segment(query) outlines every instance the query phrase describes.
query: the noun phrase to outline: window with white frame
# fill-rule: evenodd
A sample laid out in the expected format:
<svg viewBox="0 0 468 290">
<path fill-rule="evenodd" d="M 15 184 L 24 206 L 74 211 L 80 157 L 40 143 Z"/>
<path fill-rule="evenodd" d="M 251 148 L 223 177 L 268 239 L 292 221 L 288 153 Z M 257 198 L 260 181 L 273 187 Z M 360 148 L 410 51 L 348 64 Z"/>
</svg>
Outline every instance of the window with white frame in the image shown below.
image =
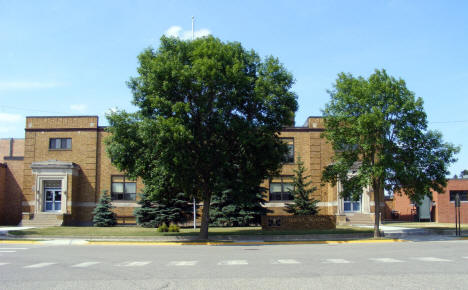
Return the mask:
<svg viewBox="0 0 468 290">
<path fill-rule="evenodd" d="M 136 200 L 136 181 L 131 179 L 124 175 L 112 175 L 111 178 L 111 200 Z"/>
</svg>

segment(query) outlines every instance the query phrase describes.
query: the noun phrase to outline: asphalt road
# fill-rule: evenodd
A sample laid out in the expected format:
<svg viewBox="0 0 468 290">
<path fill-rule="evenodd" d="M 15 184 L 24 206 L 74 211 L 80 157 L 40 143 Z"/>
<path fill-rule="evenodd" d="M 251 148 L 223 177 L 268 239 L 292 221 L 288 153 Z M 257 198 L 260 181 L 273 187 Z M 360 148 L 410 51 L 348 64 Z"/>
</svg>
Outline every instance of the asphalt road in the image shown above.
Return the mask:
<svg viewBox="0 0 468 290">
<path fill-rule="evenodd" d="M 105 245 L 67 246 L 52 246 L 25 244 L 0 244 L 0 289 L 7 289 L 468 289 L 468 240 L 462 241 L 433 241 L 371 244 L 337 244 L 238 246 L 113 246 Z"/>
</svg>

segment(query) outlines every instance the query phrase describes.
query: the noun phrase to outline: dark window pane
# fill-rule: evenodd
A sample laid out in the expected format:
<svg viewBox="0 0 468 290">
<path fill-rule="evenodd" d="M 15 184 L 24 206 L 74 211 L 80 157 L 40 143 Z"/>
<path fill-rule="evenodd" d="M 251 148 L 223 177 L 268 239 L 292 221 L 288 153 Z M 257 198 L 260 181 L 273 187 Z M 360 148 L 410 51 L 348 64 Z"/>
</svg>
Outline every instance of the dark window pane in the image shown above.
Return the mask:
<svg viewBox="0 0 468 290">
<path fill-rule="evenodd" d="M 294 144 L 288 144 L 288 148 L 287 161 L 289 163 L 294 163 Z"/>
<path fill-rule="evenodd" d="M 455 201 L 455 198 L 458 193 L 461 201 L 468 201 L 468 191 L 464 191 L 457 190 L 453 191 L 450 191 L 450 201 Z"/>
</svg>

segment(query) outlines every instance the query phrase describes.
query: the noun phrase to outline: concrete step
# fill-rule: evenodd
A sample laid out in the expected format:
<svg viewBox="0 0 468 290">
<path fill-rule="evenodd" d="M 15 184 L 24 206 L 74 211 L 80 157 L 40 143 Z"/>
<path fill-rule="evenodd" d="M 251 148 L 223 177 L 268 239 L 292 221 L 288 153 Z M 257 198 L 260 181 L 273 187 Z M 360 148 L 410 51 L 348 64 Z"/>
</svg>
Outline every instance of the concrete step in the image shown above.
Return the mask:
<svg viewBox="0 0 468 290">
<path fill-rule="evenodd" d="M 63 215 L 61 214 L 44 214 L 38 213 L 40 214 L 36 214 L 30 219 L 23 219 L 21 224 L 24 226 L 47 227 L 48 226 L 61 226 L 63 223 Z"/>
</svg>

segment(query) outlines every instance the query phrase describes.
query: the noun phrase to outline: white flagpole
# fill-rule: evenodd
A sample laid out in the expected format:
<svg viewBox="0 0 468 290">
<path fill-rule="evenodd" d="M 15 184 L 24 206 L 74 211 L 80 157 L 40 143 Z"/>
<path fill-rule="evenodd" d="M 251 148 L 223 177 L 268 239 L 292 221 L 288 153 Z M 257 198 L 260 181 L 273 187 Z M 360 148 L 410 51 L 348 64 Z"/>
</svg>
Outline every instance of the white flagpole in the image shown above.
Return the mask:
<svg viewBox="0 0 468 290">
<path fill-rule="evenodd" d="M 196 229 L 196 200 L 194 195 L 193 200 L 193 228 Z M 192 16 L 192 42 L 194 39 L 194 16 Z"/>
</svg>

